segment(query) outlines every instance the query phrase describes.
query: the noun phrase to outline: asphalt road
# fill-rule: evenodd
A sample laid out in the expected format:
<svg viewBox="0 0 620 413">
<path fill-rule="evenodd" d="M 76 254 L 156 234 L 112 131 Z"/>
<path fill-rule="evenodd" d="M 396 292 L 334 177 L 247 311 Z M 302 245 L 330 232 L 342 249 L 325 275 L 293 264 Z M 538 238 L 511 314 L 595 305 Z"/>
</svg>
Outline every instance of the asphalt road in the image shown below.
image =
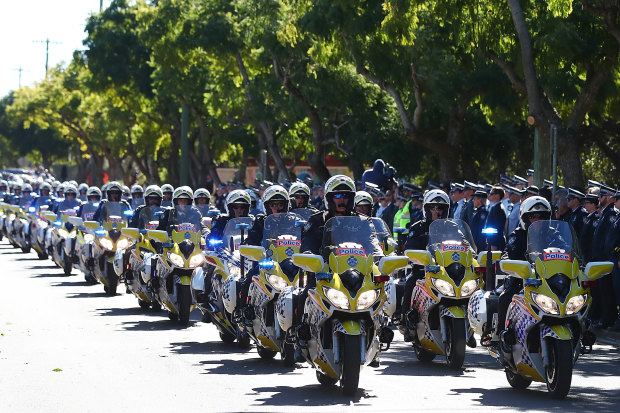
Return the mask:
<svg viewBox="0 0 620 413">
<path fill-rule="evenodd" d="M 543 384 L 534 383 L 527 390 L 519 391 L 510 388 L 501 369 L 483 349 L 468 350 L 463 371 L 450 371 L 440 358 L 427 366 L 417 361 L 410 346 L 397 334 L 391 349 L 383 354 L 380 368 L 362 370 L 358 394 L 352 398 L 343 397 L 338 389 L 319 386 L 312 369 L 299 363 L 295 369 L 285 367 L 279 360 L 265 361 L 260 359 L 254 349 L 245 350 L 220 342 L 216 329 L 199 321 L 200 314 L 194 311 L 190 326 L 182 329 L 166 318 L 165 313 L 145 312 L 138 307 L 136 299 L 123 293 L 113 297 L 106 296 L 101 285 L 88 285 L 81 274 L 66 276 L 49 261 L 39 261 L 33 253 L 24 254 L 8 245 L 5 239 L 0 246 L 0 412 L 75 412 L 254 411 L 373 411 L 452 410 L 567 411 L 618 411 L 620 407 L 620 349 L 598 344 L 593 353 L 580 359 L 574 372 L 572 388 L 567 400 L 555 401 L 549 397 Z"/>
</svg>

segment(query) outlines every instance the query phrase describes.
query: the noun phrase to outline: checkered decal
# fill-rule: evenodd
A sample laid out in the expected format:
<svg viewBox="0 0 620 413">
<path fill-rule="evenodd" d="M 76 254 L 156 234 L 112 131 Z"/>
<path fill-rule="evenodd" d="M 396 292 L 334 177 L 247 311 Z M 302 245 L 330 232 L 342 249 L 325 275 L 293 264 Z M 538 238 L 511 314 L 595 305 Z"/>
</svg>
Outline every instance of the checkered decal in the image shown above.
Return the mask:
<svg viewBox="0 0 620 413">
<path fill-rule="evenodd" d="M 487 320 L 485 292 L 481 290 L 476 290 L 470 298 L 467 311 L 469 323 L 472 327 L 476 333 L 481 334 L 484 327 L 484 324 Z M 484 308 L 484 314 L 480 311 Z"/>
<path fill-rule="evenodd" d="M 419 339 L 425 338 L 430 341 L 434 341 L 434 339 L 427 324 L 428 314 L 433 306 L 437 304 L 437 301 L 423 288 L 425 283 L 424 280 L 418 280 L 412 294 L 412 308 L 416 308 L 420 316 L 420 320 L 424 320 L 424 336 Z M 420 332 L 417 328 L 414 332 Z"/>
<path fill-rule="evenodd" d="M 559 336 L 548 326 L 543 326 L 540 331 L 540 334 L 541 340 L 545 338 L 546 337 L 559 338 Z"/>
<path fill-rule="evenodd" d="M 521 307 L 521 305 L 525 305 L 522 295 L 515 295 L 508 309 L 506 320 L 507 324 L 509 320 L 515 331 L 517 338 L 517 342 L 521 344 L 521 354 L 522 362 L 528 366 L 535 367 L 528 353 L 526 342 L 528 330 L 539 321 Z"/>
</svg>

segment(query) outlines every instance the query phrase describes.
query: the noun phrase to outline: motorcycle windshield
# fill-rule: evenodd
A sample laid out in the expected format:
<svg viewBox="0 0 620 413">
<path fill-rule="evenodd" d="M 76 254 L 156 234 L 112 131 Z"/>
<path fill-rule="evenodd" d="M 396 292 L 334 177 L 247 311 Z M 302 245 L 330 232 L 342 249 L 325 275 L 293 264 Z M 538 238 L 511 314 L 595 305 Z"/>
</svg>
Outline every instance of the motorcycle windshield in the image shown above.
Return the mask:
<svg viewBox="0 0 620 413">
<path fill-rule="evenodd" d="M 154 230 L 158 228 L 160 220 L 164 212 L 164 208 L 159 206 L 152 206 L 148 207 L 142 208 L 139 214 L 139 220 L 138 225 L 140 229 Z"/>
<path fill-rule="evenodd" d="M 373 254 L 374 249 L 371 241 L 374 229 L 368 220 L 359 216 L 348 216 L 344 217 L 333 217 L 325 223 L 322 248 L 324 256 L 328 256 L 330 252 L 334 252 L 336 256 L 347 255 L 357 255 L 367 257 Z"/>
<path fill-rule="evenodd" d="M 539 256 L 542 261 L 553 260 L 560 260 L 573 261 L 574 258 L 581 260 L 581 254 L 574 230 L 567 222 L 554 220 L 542 220 L 533 223 L 528 227 L 527 244 L 527 251 L 530 262 L 534 263 Z"/>
<path fill-rule="evenodd" d="M 267 256 L 280 262 L 287 258 L 291 257 L 295 253 L 299 253 L 301 245 L 301 227 L 297 222 L 305 222 L 302 218 L 294 213 L 271 214 L 264 220 L 264 227 L 262 245 L 267 250 Z"/>
<path fill-rule="evenodd" d="M 202 216 L 198 210 L 190 205 L 177 205 L 176 204 L 174 214 L 170 223 L 174 225 L 172 236 L 174 242 L 179 243 L 185 240 L 197 243 L 201 233 L 201 226 Z"/>
<path fill-rule="evenodd" d="M 314 210 L 307 208 L 296 208 L 291 211 L 291 212 L 296 214 L 301 217 L 304 221 L 308 221 L 311 215 L 312 215 L 316 212 Z"/>
<path fill-rule="evenodd" d="M 382 218 L 375 217 L 371 218 L 371 219 L 377 235 L 380 239 L 391 235 L 391 230 L 390 232 L 389 228 L 385 222 Z"/>
<path fill-rule="evenodd" d="M 469 227 L 466 223 L 458 219 L 440 219 L 432 222 L 429 228 L 429 237 L 427 247 L 430 252 L 434 254 L 438 250 L 442 250 L 442 244 L 453 244 L 468 247 L 475 253 L 477 250 L 474 240 Z"/>
<path fill-rule="evenodd" d="M 222 241 L 223 241 L 222 247 L 232 251 L 238 250 L 241 242 L 241 234 L 242 228 L 237 228 L 237 225 L 241 224 L 250 226 L 247 228 L 243 229 L 246 238 L 247 237 L 248 231 L 253 225 L 253 217 L 243 217 L 241 218 L 234 218 L 229 220 L 226 225 L 224 232 Z"/>
</svg>

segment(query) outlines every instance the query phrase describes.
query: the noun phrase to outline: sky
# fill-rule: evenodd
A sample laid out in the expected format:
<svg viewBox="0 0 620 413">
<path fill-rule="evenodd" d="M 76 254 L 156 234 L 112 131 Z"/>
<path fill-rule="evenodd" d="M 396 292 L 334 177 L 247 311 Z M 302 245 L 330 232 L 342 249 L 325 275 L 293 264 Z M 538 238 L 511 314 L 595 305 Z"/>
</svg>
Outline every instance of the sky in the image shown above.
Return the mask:
<svg viewBox="0 0 620 413">
<path fill-rule="evenodd" d="M 0 99 L 19 87 L 19 68 L 24 69 L 21 73 L 21 86 L 31 86 L 45 78 L 45 40 L 49 38 L 49 68 L 61 63 L 67 64 L 70 62 L 74 50 L 83 50 L 82 40 L 86 37 L 84 30 L 86 20 L 90 14 L 99 12 L 100 0 L 0 0 Z M 103 0 L 104 9 L 112 0 Z"/>
</svg>

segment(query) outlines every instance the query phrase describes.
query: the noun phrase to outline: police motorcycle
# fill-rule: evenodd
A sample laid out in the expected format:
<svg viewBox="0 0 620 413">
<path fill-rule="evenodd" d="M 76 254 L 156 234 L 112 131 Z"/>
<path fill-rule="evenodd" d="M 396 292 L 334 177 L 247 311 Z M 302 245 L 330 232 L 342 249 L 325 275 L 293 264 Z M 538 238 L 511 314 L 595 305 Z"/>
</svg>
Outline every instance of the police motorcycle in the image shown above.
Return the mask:
<svg viewBox="0 0 620 413">
<path fill-rule="evenodd" d="M 0 229 L 1 233 L 0 240 L 5 237 L 9 238 L 8 237 L 8 225 L 9 217 L 11 213 L 8 203 L 4 202 L 0 202 Z"/>
<path fill-rule="evenodd" d="M 52 228 L 50 232 L 52 254 L 51 255 L 53 261 L 64 271 L 65 275 L 71 275 L 73 267 L 73 257 L 65 252 L 68 250 L 64 247 L 68 244 L 71 244 L 77 230 L 77 229 L 69 220 L 70 217 L 76 217 L 78 207 L 74 208 L 71 208 L 61 211 L 56 214 L 56 220 L 53 221 Z M 47 217 L 52 218 L 52 214 L 46 214 Z"/>
<path fill-rule="evenodd" d="M 464 361 L 467 342 L 472 339 L 473 332 L 469 327 L 467 317 L 467 306 L 471 295 L 483 285 L 482 273 L 475 256 L 476 248 L 470 229 L 466 223 L 457 219 L 438 219 L 430 224 L 427 250 L 406 250 L 405 254 L 413 263 L 424 266 L 425 278 L 417 281 L 412 293 L 411 308 L 406 316 L 407 324 L 398 326 L 402 334 L 408 333 L 413 339 L 413 346 L 417 359 L 424 362 L 431 361 L 438 355 L 445 355 L 449 368 L 460 369 Z"/>
<path fill-rule="evenodd" d="M 383 251 L 386 256 L 391 254 L 395 252 L 398 245 L 394 239 L 393 240 L 392 234 L 386 222 L 381 218 L 376 217 L 372 217 L 371 220 L 374 227 L 377 238 Z"/>
<path fill-rule="evenodd" d="M 383 257 L 375 266 L 373 256 L 372 234 L 374 230 L 368 221 L 357 216 L 332 217 L 325 225 L 322 247 L 323 255 L 293 254 L 293 263 L 301 269 L 316 273 L 316 288 L 308 290 L 303 319 L 303 324 L 309 326 L 309 333 L 297 333 L 301 354 L 316 371 L 318 381 L 327 386 L 340 381 L 344 395 L 352 395 L 357 391 L 361 369 L 374 360 L 380 349 L 379 337 L 389 345 L 393 334 L 385 325 L 385 318 L 382 308 L 386 300 L 384 284 L 393 272 L 405 267 L 408 262 L 406 257 Z M 292 326 L 293 304 L 290 300 L 276 304 L 281 331 L 289 331 Z M 387 340 L 382 338 L 391 335 Z"/>
<path fill-rule="evenodd" d="M 265 359 L 271 359 L 279 352 L 286 365 L 294 365 L 295 361 L 294 347 L 295 339 L 295 333 L 293 329 L 282 331 L 276 315 L 281 310 L 277 306 L 279 295 L 285 292 L 290 293 L 299 287 L 300 270 L 292 263 L 292 255 L 300 252 L 302 227 L 307 223 L 294 213 L 278 213 L 267 216 L 264 222 L 263 238 L 261 246 L 240 245 L 240 254 L 252 261 L 256 261 L 259 268 L 259 274 L 253 276 L 248 293 L 248 308 L 243 317 L 249 321 L 248 332 L 250 336 L 256 344 L 259 355 Z"/>
<path fill-rule="evenodd" d="M 191 289 L 192 275 L 196 267 L 200 267 L 205 260 L 202 250 L 201 215 L 195 210 L 195 214 L 186 212 L 190 205 L 175 205 L 173 210 L 175 217 L 170 236 L 167 231 L 155 230 L 147 230 L 146 238 L 160 244 L 162 248 L 162 253 L 156 255 L 155 259 L 147 260 L 143 273 L 144 281 L 150 283 L 155 300 L 168 311 L 169 320 L 177 320 L 184 325 L 188 324 L 191 311 L 195 308 L 196 304 L 192 296 Z"/>
<path fill-rule="evenodd" d="M 30 226 L 31 214 L 35 212 L 35 208 L 30 206 L 34 199 L 29 191 L 23 195 L 18 206 L 14 206 L 16 215 L 14 222 L 13 220 L 14 241 L 24 253 L 29 253 L 31 249 L 31 243 Z"/>
<path fill-rule="evenodd" d="M 240 280 L 246 272 L 250 270 L 250 261 L 240 255 L 239 248 L 253 222 L 253 217 L 231 218 L 227 223 L 221 239 L 210 238 L 207 244 L 208 249 L 205 253 L 206 265 L 213 267 L 212 273 L 204 268 L 197 268 L 192 278 L 192 293 L 198 304 L 200 311 L 212 321 L 218 330 L 221 340 L 230 344 L 236 340 L 242 346 L 246 348 L 249 344 L 249 338 L 244 323 L 235 321 L 233 315 L 239 320 L 240 316 L 237 310 L 238 285 Z M 207 297 L 201 297 L 205 292 L 205 277 L 210 277 L 212 287 L 211 291 Z"/>
<path fill-rule="evenodd" d="M 130 240 L 122 234 L 121 230 L 127 226 L 127 220 L 131 215 L 131 210 L 126 209 L 126 205 L 120 202 L 115 202 L 109 201 L 101 208 L 106 208 L 106 214 L 102 218 L 101 224 L 94 221 L 88 221 L 84 222 L 85 227 L 89 228 L 94 236 L 94 239 L 88 244 L 90 247 L 88 252 L 90 260 L 88 262 L 92 263 L 92 269 L 96 279 L 104 285 L 104 291 L 109 295 L 115 295 L 120 280 L 114 269 L 114 259 L 116 251 L 120 249 L 125 249 L 129 244 Z"/>
<path fill-rule="evenodd" d="M 122 228 L 121 233 L 129 239 L 129 245 L 124 249 L 117 249 L 114 260 L 114 267 L 117 274 L 123 277 L 128 290 L 138 299 L 138 303 L 141 308 L 146 309 L 151 308 L 156 311 L 161 310 L 161 305 L 155 298 L 152 289 L 145 279 L 151 279 L 148 275 L 144 277 L 146 264 L 154 260 L 158 251 L 158 244 L 147 237 L 148 231 L 155 230 L 159 227 L 160 219 L 164 212 L 164 208 L 157 206 L 150 206 L 140 210 L 140 215 L 139 219 L 141 223 L 143 222 L 144 229 L 132 228 Z"/>
<path fill-rule="evenodd" d="M 468 309 L 468 317 L 475 332 L 483 337 L 482 344 L 488 348 L 490 355 L 497 359 L 504 368 L 508 382 L 513 388 L 522 389 L 527 387 L 534 381 L 546 383 L 547 389 L 553 398 L 562 399 L 568 394 L 571 384 L 573 367 L 579 356 L 590 352 L 596 338 L 587 329 L 588 323 L 586 319 L 592 300 L 590 289 L 597 279 L 611 272 L 613 268 L 612 262 L 590 262 L 583 269 L 580 265 L 580 253 L 575 233 L 566 221 L 542 220 L 529 225 L 527 236 L 527 261 L 515 260 L 500 260 L 500 268 L 504 273 L 522 278 L 524 282 L 523 292 L 514 295 L 507 312 L 505 329 L 498 338 L 493 325 L 497 320 L 497 296 L 479 291 L 471 297 Z"/>
</svg>

